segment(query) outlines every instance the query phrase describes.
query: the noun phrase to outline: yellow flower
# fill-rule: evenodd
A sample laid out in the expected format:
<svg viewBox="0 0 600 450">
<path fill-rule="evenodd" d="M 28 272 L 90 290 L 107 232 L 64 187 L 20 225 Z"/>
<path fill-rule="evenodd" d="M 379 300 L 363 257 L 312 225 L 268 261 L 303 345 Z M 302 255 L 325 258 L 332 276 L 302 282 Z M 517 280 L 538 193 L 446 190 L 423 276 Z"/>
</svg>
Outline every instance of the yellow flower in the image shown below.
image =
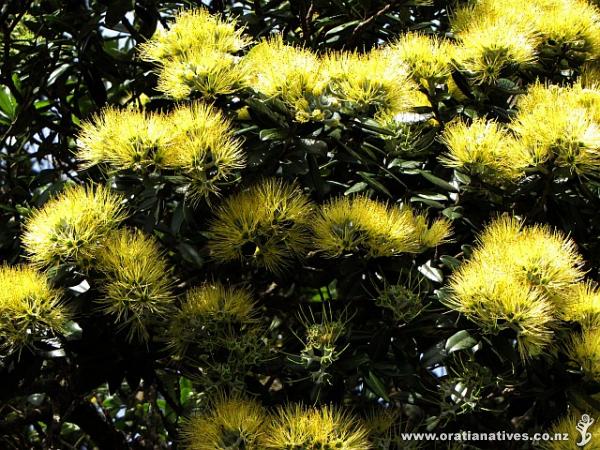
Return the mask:
<svg viewBox="0 0 600 450">
<path fill-rule="evenodd" d="M 565 294 L 564 299 L 561 305 L 561 319 L 568 321 L 573 321 L 581 323 L 584 327 L 591 328 L 595 328 L 600 327 L 600 293 L 596 284 L 589 281 L 576 284 Z"/>
<path fill-rule="evenodd" d="M 600 328 L 588 329 L 584 328 L 582 332 L 573 336 L 567 347 L 567 355 L 580 366 L 582 371 L 586 378 L 596 382 L 600 381 Z"/>
<path fill-rule="evenodd" d="M 51 287 L 46 277 L 29 267 L 25 266 L 12 267 L 0 264 L 0 350 L 9 352 L 20 351 L 25 347 L 34 345 L 36 341 L 52 337 L 56 334 L 63 332 L 70 317 L 70 312 L 61 300 L 61 292 Z"/>
<path fill-rule="evenodd" d="M 349 450 L 366 450 L 372 448 L 367 438 L 367 432 L 364 426 L 347 412 L 333 406 L 326 406 L 319 408 L 308 408 L 297 405 L 292 405 L 278 410 L 274 417 L 273 422 L 264 434 L 264 444 L 267 449 L 278 449 L 325 448 Z"/>
<path fill-rule="evenodd" d="M 110 107 L 105 109 L 91 121 L 83 123 L 79 136 L 79 149 L 76 157 L 83 162 L 83 167 L 88 167 L 98 164 L 104 163 L 118 170 L 142 170 L 151 167 L 161 167 L 164 159 L 169 150 L 169 130 L 164 116 L 130 109 L 122 110 Z"/>
<path fill-rule="evenodd" d="M 528 33 L 516 26 L 506 21 L 496 22 L 481 21 L 472 25 L 458 35 L 461 41 L 461 46 L 456 49 L 456 63 L 460 69 L 465 71 L 477 82 L 483 84 L 492 84 L 503 75 L 505 70 L 510 70 L 534 62 L 536 54 L 535 50 L 536 42 L 532 33 Z"/>
<path fill-rule="evenodd" d="M 156 241 L 138 230 L 121 229 L 112 233 L 98 250 L 97 259 L 97 268 L 105 275 L 99 290 L 105 295 L 100 301 L 102 311 L 115 317 L 115 321 L 123 327 L 128 328 L 128 337 L 132 339 L 147 340 L 149 336 L 148 328 L 154 322 L 170 312 L 174 298 L 171 288 L 171 270 Z"/>
<path fill-rule="evenodd" d="M 169 341 L 177 356 L 183 356 L 189 346 L 196 343 L 201 345 L 202 338 L 214 339 L 210 333 L 232 333 L 234 329 L 242 328 L 255 323 L 255 304 L 249 292 L 241 289 L 228 288 L 219 283 L 210 283 L 188 291 L 178 313 L 172 318 L 169 330 Z"/>
<path fill-rule="evenodd" d="M 49 201 L 26 221 L 23 244 L 31 262 L 37 267 L 55 266 L 64 263 L 87 267 L 104 244 L 104 240 L 109 232 L 117 227 L 125 217 L 121 198 L 100 185 L 94 187 L 72 186 L 67 188 L 55 198 Z"/>
<path fill-rule="evenodd" d="M 226 119 L 220 111 L 211 106 L 200 103 L 196 103 L 189 106 L 180 106 L 168 117 L 172 146 L 164 161 L 165 166 L 176 170 L 183 175 L 189 184 L 188 195 L 194 202 L 212 193 L 218 193 L 220 184 L 228 182 L 233 178 L 235 171 L 245 166 L 245 160 L 241 147 L 241 142 L 234 138 L 230 121 Z"/>
<path fill-rule="evenodd" d="M 450 282 L 451 296 L 443 301 L 450 307 L 462 313 L 488 333 L 494 334 L 506 329 L 512 329 L 516 334 L 521 354 L 525 358 L 539 354 L 551 343 L 553 331 L 556 327 L 570 289 L 583 278 L 582 259 L 577 253 L 573 242 L 544 226 L 524 227 L 521 222 L 513 218 L 505 216 L 498 219 L 488 226 L 479 238 L 479 245 L 474 251 L 470 260 L 462 265 L 452 276 Z"/>
<path fill-rule="evenodd" d="M 216 216 L 211 225 L 212 240 L 208 243 L 212 255 L 218 262 L 241 261 L 250 261 L 259 267 L 263 267 L 273 272 L 278 272 L 286 268 L 297 258 L 305 255 L 309 243 L 308 232 L 308 224 L 312 215 L 312 207 L 308 199 L 299 188 L 293 185 L 288 185 L 273 179 L 268 179 L 228 198 L 217 208 Z"/>
<path fill-rule="evenodd" d="M 545 86 L 538 83 L 530 87 L 527 94 L 520 98 L 517 105 L 519 110 L 513 122 L 512 127 L 538 164 L 552 160 L 553 164 L 559 167 L 564 167 L 580 175 L 597 174 L 600 167 L 600 95 L 598 91 L 593 89 L 584 89 L 578 84 L 572 87 Z"/>
<path fill-rule="evenodd" d="M 550 436 L 564 436 L 568 435 L 568 440 L 548 440 L 540 441 L 540 448 L 547 450 L 577 450 L 584 447 L 577 446 L 576 443 L 581 440 L 581 434 L 577 427 L 578 423 L 583 419 L 586 423 L 590 418 L 595 421 L 586 431 L 592 434 L 592 438 L 585 448 L 589 450 L 599 450 L 598 442 L 600 442 L 600 423 L 597 415 L 590 417 L 587 413 L 583 413 L 573 409 L 568 413 L 554 424 L 549 431 Z"/>
<path fill-rule="evenodd" d="M 433 228 L 428 228 L 423 217 L 414 215 L 410 209 L 405 207 L 391 206 L 360 196 L 334 199 L 323 205 L 312 224 L 315 248 L 328 257 L 338 257 L 344 254 L 359 252 L 369 257 L 393 256 L 403 253 L 415 253 L 421 251 L 424 247 L 437 245 L 445 239 L 450 231 L 447 222 L 438 222 Z"/>
<path fill-rule="evenodd" d="M 225 53 L 235 53 L 249 45 L 249 39 L 243 36 L 243 29 L 237 29 L 237 22 L 233 19 L 223 20 L 216 15 L 211 15 L 206 9 L 198 8 L 192 10 L 182 11 L 177 14 L 169 29 L 159 28 L 152 38 L 140 46 L 142 59 L 167 65 L 174 60 L 186 60 L 188 54 L 195 51 L 215 51 Z"/>
<path fill-rule="evenodd" d="M 416 86 L 410 77 L 410 68 L 392 52 L 386 48 L 373 50 L 366 54 L 351 53 L 347 52 L 329 54 L 324 62 L 330 81 L 329 88 L 333 96 L 339 100 L 346 110 L 352 113 L 361 113 L 372 114 L 383 111 L 404 111 L 410 108 L 413 104 L 411 100 L 416 91 Z"/>
<path fill-rule="evenodd" d="M 516 181 L 524 176 L 524 169 L 533 162 L 531 157 L 526 148 L 518 141 L 513 138 L 506 129 L 496 122 L 480 118 L 475 120 L 469 125 L 461 121 L 454 121 L 447 126 L 442 135 L 442 142 L 447 146 L 448 152 L 439 159 L 445 166 L 465 171 L 470 174 L 479 176 L 482 180 L 491 184 L 500 184 Z"/>
<path fill-rule="evenodd" d="M 192 417 L 184 423 L 182 434 L 187 450 L 231 450 L 235 449 L 256 450 L 261 450 L 260 441 L 263 435 L 263 428 L 266 421 L 266 413 L 260 404 L 253 400 L 248 400 L 236 395 L 228 397 L 221 395 L 211 402 L 209 411 Z"/>
<path fill-rule="evenodd" d="M 410 32 L 405 34 L 398 40 L 391 45 L 390 51 L 397 56 L 409 66 L 411 74 L 416 81 L 420 82 L 423 80 L 437 82 L 444 82 L 451 76 L 452 66 L 452 60 L 454 55 L 455 47 L 447 41 L 434 36 L 430 36 L 423 34 Z"/>
<path fill-rule="evenodd" d="M 319 58 L 309 50 L 284 44 L 280 35 L 264 41 L 252 48 L 244 58 L 243 63 L 250 73 L 247 84 L 256 92 L 261 94 L 268 100 L 276 99 L 284 103 L 298 121 L 321 120 L 320 112 L 322 108 L 327 107 L 327 100 L 322 97 L 328 81 Z"/>
<path fill-rule="evenodd" d="M 238 58 L 225 53 L 205 50 L 189 52 L 184 60 L 176 60 L 168 63 L 160 70 L 157 89 L 176 100 L 181 100 L 189 97 L 194 93 L 198 93 L 207 98 L 214 98 L 220 95 L 232 94 L 242 88 L 248 75 L 245 65 L 239 63 Z"/>
</svg>

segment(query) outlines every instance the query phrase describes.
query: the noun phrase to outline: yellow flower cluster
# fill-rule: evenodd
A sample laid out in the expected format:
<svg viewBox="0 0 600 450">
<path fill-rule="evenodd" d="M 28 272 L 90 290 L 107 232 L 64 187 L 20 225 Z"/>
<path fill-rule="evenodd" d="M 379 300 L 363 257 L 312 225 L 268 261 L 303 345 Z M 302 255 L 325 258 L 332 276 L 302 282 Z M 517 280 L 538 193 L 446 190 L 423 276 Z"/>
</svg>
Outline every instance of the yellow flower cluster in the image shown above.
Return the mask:
<svg viewBox="0 0 600 450">
<path fill-rule="evenodd" d="M 71 186 L 47 203 L 27 220 L 23 237 L 23 244 L 32 264 L 39 268 L 46 268 L 63 264 L 73 264 L 83 268 L 87 267 L 101 248 L 107 235 L 118 226 L 125 216 L 121 198 L 99 184 L 94 187 Z"/>
<path fill-rule="evenodd" d="M 171 309 L 174 296 L 171 290 L 170 274 L 171 270 L 156 241 L 138 230 L 120 229 L 110 234 L 97 254 L 96 268 L 104 275 L 100 288 L 104 296 L 100 301 L 102 311 L 114 317 L 116 322 L 128 330 L 128 338 L 144 341 L 149 339 L 148 326 L 159 319 L 164 318 Z"/>
<path fill-rule="evenodd" d="M 196 201 L 210 193 L 218 193 L 219 184 L 230 180 L 234 172 L 246 165 L 240 141 L 234 138 L 230 123 L 219 110 L 202 103 L 193 104 L 179 107 L 169 114 L 156 114 L 133 110 L 106 109 L 94 120 L 83 124 L 79 139 L 79 147 L 78 158 L 83 161 L 85 167 L 102 164 L 116 170 L 145 171 L 151 169 L 170 169 L 180 175 L 188 186 L 187 192 L 192 201 Z"/>
<path fill-rule="evenodd" d="M 214 259 L 221 262 L 240 261 L 248 261 L 274 272 L 278 272 L 291 264 L 293 260 L 306 254 L 310 242 L 307 231 L 312 212 L 312 207 L 308 199 L 297 186 L 285 184 L 275 179 L 267 179 L 226 199 L 216 210 L 216 217 L 213 221 L 210 228 L 212 236 L 209 246 Z"/>
<path fill-rule="evenodd" d="M 169 328 L 169 343 L 176 356 L 181 358 L 185 356 L 189 347 L 196 344 L 203 345 L 205 339 L 218 340 L 217 334 L 221 337 L 233 334 L 238 330 L 246 328 L 256 323 L 255 314 L 255 304 L 250 293 L 245 290 L 226 287 L 219 283 L 210 283 L 199 287 L 190 289 L 187 293 L 180 309 L 171 320 Z M 205 345 L 215 345 L 213 342 Z"/>
<path fill-rule="evenodd" d="M 576 250 L 573 242 L 545 226 L 524 227 L 519 220 L 504 216 L 491 223 L 479 237 L 479 243 L 468 262 L 464 263 L 453 275 L 450 282 L 451 295 L 445 301 L 449 307 L 462 313 L 486 332 L 495 334 L 505 330 L 512 330 L 516 336 L 520 353 L 525 359 L 540 354 L 552 343 L 553 333 L 564 314 L 564 310 L 574 287 L 583 279 L 583 260 Z"/>
<path fill-rule="evenodd" d="M 442 135 L 441 140 L 446 146 L 449 152 L 439 159 L 445 166 L 458 169 L 477 176 L 483 181 L 491 184 L 500 185 L 504 183 L 517 181 L 524 175 L 524 169 L 533 163 L 531 156 L 521 142 L 514 138 L 506 127 L 494 121 L 489 121 L 481 118 L 474 120 L 470 125 L 460 120 L 449 123 Z"/>
<path fill-rule="evenodd" d="M 529 92 L 518 100 L 518 112 L 512 127 L 521 141 L 534 160 L 538 164 L 550 161 L 557 167 L 563 167 L 574 173 L 581 175 L 598 174 L 600 167 L 600 89 L 584 88 L 577 83 L 573 87 L 545 86 L 539 83 L 530 87 Z"/>
<path fill-rule="evenodd" d="M 68 309 L 61 301 L 61 292 L 51 287 L 46 277 L 30 267 L 24 266 L 13 267 L 2 265 L 0 269 L 0 353 L 18 351 L 42 339 L 49 338 L 63 331 L 71 315 Z"/>
<path fill-rule="evenodd" d="M 480 83 L 492 83 L 502 76 L 504 70 L 513 66 L 522 66 L 547 57 L 567 56 L 581 62 L 600 57 L 600 10 L 585 0 L 536 0 L 525 3 L 514 0 L 501 1 L 481 0 L 457 8 L 452 17 L 452 27 L 460 41 L 456 57 L 457 66 L 469 73 Z"/>
<path fill-rule="evenodd" d="M 290 405 L 279 409 L 274 415 L 270 415 L 255 401 L 235 396 L 225 397 L 221 395 L 211 402 L 209 411 L 189 419 L 184 426 L 183 435 L 185 443 L 190 450 L 206 450 L 243 448 L 248 450 L 281 449 L 299 450 L 314 449 L 366 450 L 372 448 L 367 438 L 366 428 L 356 419 L 342 409 L 330 406 L 308 408 L 297 405 Z"/>
<path fill-rule="evenodd" d="M 403 253 L 416 253 L 443 243 L 450 233 L 450 223 L 443 219 L 437 220 L 429 226 L 424 216 L 416 215 L 410 208 L 394 206 L 372 200 L 362 196 L 344 197 L 332 200 L 321 207 L 312 225 L 316 249 L 329 257 L 336 257 L 351 253 L 359 253 L 369 257 L 394 256 Z"/>
<path fill-rule="evenodd" d="M 524 177 L 527 169 L 533 170 L 539 166 L 547 164 L 581 176 L 599 175 L 600 171 L 600 90 L 596 84 L 585 88 L 578 82 L 573 87 L 546 86 L 536 82 L 517 102 L 518 111 L 515 118 L 506 126 L 480 118 L 473 121 L 470 125 L 457 121 L 450 123 L 442 135 L 442 141 L 448 148 L 448 153 L 440 158 L 443 164 L 478 176 L 485 182 L 498 185 L 516 182 Z"/>
<path fill-rule="evenodd" d="M 239 58 L 234 55 L 249 44 L 249 40 L 243 36 L 243 30 L 238 28 L 235 19 L 222 20 L 216 16 L 209 14 L 204 8 L 179 12 L 169 30 L 160 29 L 154 36 L 141 47 L 141 58 L 156 63 L 159 67 L 159 78 L 158 89 L 176 99 L 183 99 L 195 92 L 207 97 L 233 93 L 240 88 L 246 75 L 244 66 L 239 63 Z"/>
</svg>

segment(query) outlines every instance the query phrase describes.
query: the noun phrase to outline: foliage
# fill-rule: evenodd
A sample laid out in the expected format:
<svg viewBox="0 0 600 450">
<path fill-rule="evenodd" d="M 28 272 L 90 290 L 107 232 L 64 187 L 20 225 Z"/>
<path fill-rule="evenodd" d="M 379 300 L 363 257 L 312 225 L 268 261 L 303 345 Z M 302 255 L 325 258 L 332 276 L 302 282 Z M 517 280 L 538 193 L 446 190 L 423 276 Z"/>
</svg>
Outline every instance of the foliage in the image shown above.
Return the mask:
<svg viewBox="0 0 600 450">
<path fill-rule="evenodd" d="M 405 441 L 404 432 L 569 432 L 574 440 L 582 413 L 600 420 L 600 106 L 600 9 L 589 0 L 475 1 L 404 0 L 286 1 L 28 0 L 0 6 L 0 222 L 0 447 L 7 448 L 375 449 L 436 448 L 435 442 Z M 574 448 L 575 442 L 544 442 L 547 448 Z M 528 442 L 511 442 L 511 448 L 532 448 Z"/>
</svg>

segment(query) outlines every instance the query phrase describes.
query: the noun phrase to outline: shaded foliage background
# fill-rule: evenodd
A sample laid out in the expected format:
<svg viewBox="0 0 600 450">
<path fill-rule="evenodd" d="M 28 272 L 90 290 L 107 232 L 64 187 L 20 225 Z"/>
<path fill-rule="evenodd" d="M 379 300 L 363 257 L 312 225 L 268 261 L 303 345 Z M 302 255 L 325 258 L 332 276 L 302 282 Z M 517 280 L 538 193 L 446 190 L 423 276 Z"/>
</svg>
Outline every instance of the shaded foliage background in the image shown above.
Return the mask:
<svg viewBox="0 0 600 450">
<path fill-rule="evenodd" d="M 505 427 L 543 429 L 569 401 L 587 406 L 591 399 L 566 371 L 550 371 L 546 360 L 523 369 L 514 350 L 506 347 L 502 338 L 483 338 L 440 306 L 432 294 L 429 309 L 407 327 L 392 327 L 387 316 L 361 301 L 369 276 L 385 272 L 391 281 L 405 268 L 418 267 L 427 280 L 426 292 L 433 292 L 470 249 L 475 234 L 487 220 L 504 211 L 525 212 L 530 220 L 548 223 L 572 235 L 589 265 L 589 277 L 598 281 L 600 184 L 575 178 L 555 184 L 554 173 L 532 176 L 514 193 L 496 190 L 440 166 L 436 158 L 441 145 L 430 136 L 423 136 L 426 152 L 411 159 L 388 146 L 377 129 L 357 120 L 339 137 L 321 133 L 314 124 L 281 124 L 276 117 L 254 106 L 251 122 L 234 117 L 250 161 L 243 183 L 275 173 L 289 180 L 300 179 L 318 201 L 343 192 L 367 192 L 382 199 L 402 199 L 454 220 L 454 242 L 415 260 L 309 262 L 310 270 L 288 274 L 275 285 L 263 272 L 248 274 L 236 266 L 216 267 L 201 250 L 207 238 L 196 231 L 210 214 L 210 205 L 190 206 L 182 203 L 162 180 L 121 174 L 107 181 L 132 197 L 136 212 L 127 220 L 149 232 L 157 231 L 180 277 L 192 286 L 210 274 L 226 273 L 229 280 L 251 281 L 264 306 L 278 311 L 279 323 L 295 324 L 297 305 L 309 299 L 355 299 L 360 324 L 352 331 L 352 347 L 334 371 L 331 386 L 317 393 L 308 382 L 289 383 L 275 395 L 265 395 L 273 383 L 280 383 L 272 374 L 292 374 L 284 357 L 270 362 L 263 380 L 246 380 L 250 390 L 275 403 L 288 399 L 341 402 L 349 386 L 362 386 L 367 395 L 356 395 L 357 402 L 398 401 L 415 406 L 415 417 L 427 417 L 431 424 L 449 423 L 448 429 L 495 430 Z M 147 39 L 181 7 L 202 6 L 202 2 L 49 0 L 9 2 L 0 7 L 0 136 L 0 259 L 12 264 L 23 258 L 19 239 L 24 219 L 69 181 L 104 180 L 99 170 L 79 171 L 73 155 L 79 123 L 106 105 L 145 104 L 149 110 L 169 110 L 174 104 L 157 92 L 152 65 L 138 59 L 136 46 Z M 201 396 L 202 390 L 167 364 L 159 346 L 147 348 L 129 344 L 108 325 L 90 321 L 73 330 L 65 345 L 69 355 L 55 350 L 3 360 L 0 371 L 0 444 L 16 448 L 164 448 L 177 446 L 177 424 Z M 214 1 L 204 4 L 211 12 L 237 16 L 254 39 L 282 31 L 286 41 L 321 51 L 328 49 L 369 49 L 410 29 L 446 34 L 449 2 L 437 1 L 420 6 L 419 1 L 270 1 Z M 458 415 L 462 406 L 440 406 L 439 381 L 433 370 L 478 343 L 489 350 L 477 353 L 497 379 L 481 386 L 475 414 Z M 454 80 L 465 89 L 466 100 L 460 103 L 438 92 L 431 98 L 437 120 L 442 124 L 458 116 L 470 118 L 485 114 L 503 121 L 512 115 L 514 95 L 523 91 L 519 82 L 508 79 L 483 93 L 468 85 L 457 72 Z M 556 82 L 571 82 L 579 73 L 560 70 L 549 62 L 543 77 Z M 219 99 L 226 110 L 235 112 L 245 105 L 243 99 Z M 281 325 L 270 330 L 291 338 Z M 511 396 L 510 386 L 519 386 L 520 396 Z M 504 377 L 502 390 L 493 384 Z M 556 379 L 554 373 L 566 374 L 564 379 Z"/>
</svg>

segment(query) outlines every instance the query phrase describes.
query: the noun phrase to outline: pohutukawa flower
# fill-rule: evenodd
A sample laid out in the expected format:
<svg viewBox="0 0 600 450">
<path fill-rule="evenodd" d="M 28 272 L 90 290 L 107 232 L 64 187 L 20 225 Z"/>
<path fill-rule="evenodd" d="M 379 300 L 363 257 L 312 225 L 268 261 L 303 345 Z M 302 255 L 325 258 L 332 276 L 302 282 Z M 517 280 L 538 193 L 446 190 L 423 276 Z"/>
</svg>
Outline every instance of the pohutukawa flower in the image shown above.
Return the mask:
<svg viewBox="0 0 600 450">
<path fill-rule="evenodd" d="M 190 184 L 187 193 L 191 201 L 197 201 L 212 193 L 218 193 L 220 184 L 230 182 L 234 177 L 235 171 L 245 166 L 245 158 L 241 148 L 241 142 L 234 138 L 230 122 L 225 118 L 221 112 L 211 106 L 199 103 L 188 106 L 183 106 L 176 109 L 169 117 L 172 147 L 164 162 L 165 166 L 177 170 L 186 180 Z"/>
<path fill-rule="evenodd" d="M 479 238 L 479 243 L 470 260 L 462 265 L 453 275 L 450 282 L 451 296 L 443 301 L 450 307 L 462 313 L 481 327 L 485 332 L 494 334 L 504 330 L 513 330 L 516 334 L 520 352 L 524 358 L 537 355 L 545 350 L 552 340 L 552 334 L 557 325 L 568 290 L 583 278 L 582 259 L 576 250 L 573 242 L 544 226 L 524 227 L 520 221 L 509 217 L 502 217 L 490 224 Z"/>
<path fill-rule="evenodd" d="M 533 158 L 524 144 L 514 138 L 506 128 L 496 122 L 483 119 L 476 119 L 469 125 L 461 121 L 456 121 L 448 124 L 442 135 L 442 142 L 448 147 L 448 152 L 439 159 L 445 166 L 458 169 L 479 177 L 484 181 L 493 184 L 501 184 L 514 182 L 525 175 L 524 169 L 534 163 Z"/>
<path fill-rule="evenodd" d="M 219 262 L 246 261 L 274 272 L 279 272 L 291 265 L 294 260 L 305 255 L 309 247 L 308 225 L 312 216 L 312 206 L 308 199 L 298 187 L 273 179 L 267 179 L 226 199 L 216 210 L 216 217 L 213 221 L 210 228 L 212 236 L 209 246 L 213 258 Z"/>
<path fill-rule="evenodd" d="M 187 448 L 193 450 L 235 449 L 259 450 L 263 448 L 260 443 L 261 439 L 264 434 L 264 425 L 267 419 L 267 414 L 260 404 L 253 400 L 245 399 L 236 395 L 228 397 L 221 395 L 212 401 L 207 412 L 192 417 L 184 423 L 182 436 Z"/>
<path fill-rule="evenodd" d="M 407 64 L 410 69 L 412 77 L 419 82 L 425 81 L 427 87 L 427 82 L 444 82 L 451 76 L 452 66 L 452 60 L 455 48 L 451 43 L 433 36 L 411 32 L 404 35 L 395 42 L 391 44 L 390 51 Z"/>
<path fill-rule="evenodd" d="M 189 97 L 194 93 L 198 93 L 207 98 L 213 98 L 223 95 L 231 94 L 241 89 L 245 84 L 248 73 L 247 67 L 239 62 L 238 57 L 214 51 L 203 50 L 188 53 L 185 59 L 173 61 L 163 67 L 159 74 L 157 89 L 176 100 L 181 100 Z"/>
<path fill-rule="evenodd" d="M 68 309 L 61 300 L 61 292 L 51 287 L 46 277 L 32 268 L 25 266 L 17 266 L 13 267 L 2 265 L 0 269 L 0 353 L 20 351 L 24 348 L 30 346 L 43 339 L 52 337 L 63 332 L 71 315 Z"/>
<path fill-rule="evenodd" d="M 162 167 L 164 159 L 170 148 L 170 132 L 168 124 L 164 116 L 132 109 L 122 110 L 114 108 L 106 108 L 91 121 L 83 123 L 79 138 L 79 149 L 76 157 L 84 163 L 84 168 L 99 164 L 106 164 L 110 167 L 119 170 L 143 170 L 153 167 Z"/>
<path fill-rule="evenodd" d="M 308 408 L 297 405 L 293 405 L 278 409 L 271 425 L 264 434 L 264 446 L 268 449 L 295 449 L 314 448 L 356 450 L 366 450 L 372 448 L 368 440 L 366 428 L 348 412 L 333 406 L 326 406 L 319 408 Z"/>
<path fill-rule="evenodd" d="M 246 75 L 244 68 L 239 63 L 239 58 L 233 55 L 249 44 L 250 40 L 243 36 L 243 29 L 237 28 L 236 20 L 221 20 L 218 16 L 210 14 L 204 9 L 180 12 L 169 30 L 159 29 L 153 38 L 141 45 L 141 58 L 154 62 L 159 66 L 159 78 L 158 89 L 176 99 L 183 99 L 196 91 L 206 97 L 212 97 L 232 93 L 241 88 Z"/>
<path fill-rule="evenodd" d="M 517 105 L 519 110 L 512 127 L 538 163 L 552 162 L 555 166 L 562 167 L 581 175 L 600 174 L 600 92 L 595 89 L 584 89 L 578 84 L 572 87 L 545 86 L 538 83 L 530 87 L 527 94 L 520 98 Z"/>
<path fill-rule="evenodd" d="M 328 81 L 327 75 L 323 69 L 323 63 L 316 55 L 309 50 L 284 44 L 281 35 L 262 42 L 252 48 L 244 58 L 244 63 L 248 68 L 250 75 L 248 81 L 248 86 L 268 100 L 277 99 L 284 103 L 290 110 L 296 120 L 300 122 L 305 122 L 311 120 L 324 120 L 324 110 L 329 107 L 329 100 L 324 97 Z"/>
<path fill-rule="evenodd" d="M 169 330 L 169 342 L 178 357 L 184 356 L 189 346 L 196 344 L 202 346 L 204 340 L 216 340 L 216 335 L 231 334 L 248 326 L 253 325 L 256 321 L 255 304 L 250 293 L 245 290 L 226 287 L 219 283 L 209 283 L 197 288 L 193 288 L 187 292 L 180 310 L 172 319 Z"/>
<path fill-rule="evenodd" d="M 103 246 L 106 236 L 125 218 L 125 214 L 121 197 L 112 193 L 104 186 L 71 186 L 47 203 L 26 221 L 23 243 L 30 260 L 37 267 L 48 267 L 63 264 L 74 264 L 81 267 L 87 267 Z"/>
<path fill-rule="evenodd" d="M 103 273 L 104 279 L 100 287 L 103 297 L 100 301 L 102 311 L 114 317 L 117 323 L 128 330 L 128 338 L 145 341 L 149 338 L 149 327 L 172 310 L 174 296 L 171 290 L 171 270 L 156 240 L 138 230 L 121 229 L 112 233 L 98 250 L 97 259 L 97 269 Z"/>
<path fill-rule="evenodd" d="M 404 253 L 416 253 L 439 244 L 447 238 L 450 232 L 449 223 L 437 221 L 430 229 L 423 217 L 417 216 L 407 207 L 390 206 L 384 203 L 374 201 L 362 196 L 336 198 L 322 206 L 312 225 L 314 236 L 314 247 L 328 257 L 338 257 L 345 254 L 356 253 L 371 257 L 395 256 Z"/>
<path fill-rule="evenodd" d="M 141 46 L 141 55 L 143 59 L 164 64 L 176 60 L 184 60 L 189 52 L 208 50 L 226 53 L 236 53 L 248 45 L 251 40 L 243 35 L 243 29 L 237 27 L 237 23 L 234 19 L 222 20 L 218 15 L 211 15 L 206 9 L 198 8 L 193 10 L 183 11 L 177 14 L 169 29 L 159 28 L 153 37 Z"/>
<path fill-rule="evenodd" d="M 565 293 L 564 298 L 560 305 L 561 313 L 562 320 L 577 322 L 588 328 L 600 328 L 600 293 L 596 284 L 592 282 L 588 281 L 576 284 Z"/>
<path fill-rule="evenodd" d="M 491 84 L 497 81 L 507 70 L 511 71 L 531 63 L 535 60 L 535 54 L 536 43 L 534 35 L 506 21 L 490 22 L 481 21 L 474 24 L 458 35 L 462 42 L 461 46 L 457 48 L 455 58 L 457 66 L 471 76 L 477 83 L 486 84 Z"/>
<path fill-rule="evenodd" d="M 324 62 L 330 79 L 329 88 L 333 96 L 337 98 L 348 112 L 355 114 L 371 114 L 384 111 L 405 111 L 412 106 L 411 98 L 415 95 L 416 85 L 410 77 L 410 70 L 407 65 L 391 52 L 386 49 L 378 49 L 363 55 L 356 53 L 334 53 L 327 56 Z"/>
<path fill-rule="evenodd" d="M 580 366 L 582 371 L 586 378 L 596 382 L 600 381 L 600 328 L 596 328 L 592 329 L 584 328 L 581 333 L 573 336 L 567 348 L 567 353 L 570 358 Z"/>
</svg>

